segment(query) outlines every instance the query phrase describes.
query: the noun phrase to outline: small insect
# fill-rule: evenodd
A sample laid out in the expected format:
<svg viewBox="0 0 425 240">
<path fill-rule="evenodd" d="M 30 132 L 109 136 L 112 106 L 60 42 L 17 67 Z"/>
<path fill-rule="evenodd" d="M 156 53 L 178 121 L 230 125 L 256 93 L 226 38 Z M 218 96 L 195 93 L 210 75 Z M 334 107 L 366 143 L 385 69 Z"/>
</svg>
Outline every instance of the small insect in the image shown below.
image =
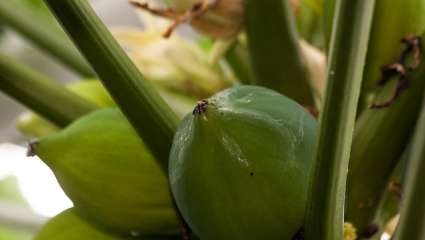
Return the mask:
<svg viewBox="0 0 425 240">
<path fill-rule="evenodd" d="M 193 111 L 193 115 L 201 115 L 201 114 L 206 112 L 209 102 L 206 100 L 202 100 L 200 101 L 199 101 Z"/>
</svg>

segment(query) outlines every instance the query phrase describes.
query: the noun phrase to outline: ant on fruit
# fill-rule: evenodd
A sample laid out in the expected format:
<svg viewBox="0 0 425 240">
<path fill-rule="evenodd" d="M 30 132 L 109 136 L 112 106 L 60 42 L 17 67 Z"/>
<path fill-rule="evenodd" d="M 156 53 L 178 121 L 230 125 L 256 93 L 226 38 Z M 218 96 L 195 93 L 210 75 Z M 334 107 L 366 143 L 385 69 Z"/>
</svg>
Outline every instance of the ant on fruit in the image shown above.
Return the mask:
<svg viewBox="0 0 425 240">
<path fill-rule="evenodd" d="M 201 115 L 201 114 L 206 112 L 209 102 L 206 100 L 202 100 L 200 101 L 199 101 L 193 111 L 193 115 Z"/>
</svg>

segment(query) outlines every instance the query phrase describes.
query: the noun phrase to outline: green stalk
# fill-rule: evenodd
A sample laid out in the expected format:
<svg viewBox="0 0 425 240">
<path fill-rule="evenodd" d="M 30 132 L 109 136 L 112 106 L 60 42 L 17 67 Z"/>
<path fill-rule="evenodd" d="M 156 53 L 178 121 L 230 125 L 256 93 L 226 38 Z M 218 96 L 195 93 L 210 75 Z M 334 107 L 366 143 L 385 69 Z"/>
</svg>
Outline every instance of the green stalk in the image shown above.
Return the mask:
<svg viewBox="0 0 425 240">
<path fill-rule="evenodd" d="M 310 83 L 308 70 L 306 66 L 304 57 L 301 52 L 299 45 L 299 37 L 296 29 L 294 17 L 288 0 L 246 0 L 246 7 L 245 25 L 253 70 L 256 77 L 256 84 L 265 86 L 278 91 L 295 100 L 302 104 L 312 106 L 314 102 L 313 93 Z"/>
<path fill-rule="evenodd" d="M 331 44 L 327 91 L 321 121 L 319 139 L 314 162 L 308 202 L 305 227 L 307 240 L 313 239 L 336 240 L 343 239 L 344 205 L 347 175 L 356 111 L 362 78 L 368 40 L 371 27 L 375 1 L 371 0 L 361 0 L 357 1 L 345 0 L 338 0 L 337 9 Z"/>
<path fill-rule="evenodd" d="M 239 41 L 236 41 L 236 43 L 229 50 L 226 55 L 226 58 L 229 64 L 240 82 L 240 83 L 249 85 L 250 84 L 255 84 L 254 75 L 252 71 L 250 60 L 249 53 L 246 48 L 243 47 Z"/>
<path fill-rule="evenodd" d="M 389 179 L 400 158 L 408 145 L 417 118 L 419 114 L 421 103 L 417 100 L 422 98 L 425 87 L 425 83 L 423 80 L 425 76 L 425 64 L 423 61 L 417 71 L 408 75 L 410 81 L 410 85 L 390 107 L 385 109 L 367 109 L 360 114 L 355 130 L 350 165 L 350 170 L 348 180 L 348 193 L 347 198 L 348 204 L 346 220 L 354 224 L 360 233 L 364 232 L 365 228 L 372 223 L 386 186 Z M 388 98 L 394 91 L 394 84 L 388 84 L 379 94 L 375 102 L 380 102 Z M 422 44 L 425 44 L 424 38 L 425 34 L 422 37 Z"/>
<path fill-rule="evenodd" d="M 423 191 L 423 187 L 425 184 L 425 176 L 424 178 L 425 167 L 425 101 L 424 101 L 421 114 L 416 131 L 413 143 L 406 176 L 406 183 L 402 208 L 399 225 L 395 235 L 394 240 L 421 240 L 425 239 L 425 191 Z"/>
<path fill-rule="evenodd" d="M 0 90 L 12 97 L 57 125 L 63 127 L 85 114 L 97 109 L 97 107 L 72 93 L 62 86 L 54 81 L 16 62 L 12 59 L 4 55 L 0 54 Z"/>
<path fill-rule="evenodd" d="M 51 55 L 78 73 L 86 77 L 91 77 L 96 75 L 90 67 L 67 38 L 67 37 L 59 28 L 55 28 L 54 23 L 47 22 L 45 16 L 40 16 L 29 8 L 12 0 L 6 1 L 0 1 L 0 21 L 6 24 L 37 45 Z"/>
<path fill-rule="evenodd" d="M 61 23 L 72 39 L 98 74 L 102 82 L 133 125 L 138 133 L 152 152 L 156 157 L 163 168 L 167 173 L 168 165 L 168 154 L 178 122 L 177 118 L 170 107 L 166 104 L 158 94 L 150 83 L 146 81 L 137 68 L 116 41 L 106 27 L 97 16 L 87 1 L 88 0 L 44 0 L 48 5 Z"/>
</svg>

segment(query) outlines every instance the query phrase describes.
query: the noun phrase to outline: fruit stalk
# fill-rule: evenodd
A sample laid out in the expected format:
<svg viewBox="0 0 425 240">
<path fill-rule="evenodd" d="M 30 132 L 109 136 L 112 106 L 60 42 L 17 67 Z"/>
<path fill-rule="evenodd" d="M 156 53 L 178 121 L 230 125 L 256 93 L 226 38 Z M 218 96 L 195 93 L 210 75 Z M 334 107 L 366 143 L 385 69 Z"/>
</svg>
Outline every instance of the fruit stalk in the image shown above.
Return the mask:
<svg viewBox="0 0 425 240">
<path fill-rule="evenodd" d="M 425 179 L 423 175 L 425 168 L 425 134 L 424 136 L 425 128 L 425 100 L 424 102 L 420 119 L 415 132 L 416 132 L 413 143 L 409 160 L 409 166 L 407 170 L 407 174 L 405 192 L 399 225 L 395 235 L 394 240 L 400 240 L 404 239 L 415 240 L 425 239 L 425 230 L 423 227 L 425 223 L 425 192 L 422 190 L 425 183 Z"/>
<path fill-rule="evenodd" d="M 79 117 L 96 109 L 96 105 L 92 104 L 77 96 L 59 84 L 36 72 L 16 62 L 7 56 L 0 54 L 0 90 L 12 97 L 57 125 L 62 127 L 67 125 Z"/>
<path fill-rule="evenodd" d="M 325 99 L 318 142 L 310 187 L 305 226 L 306 234 L 306 239 L 315 239 L 338 240 L 343 238 L 344 206 L 347 173 L 357 105 L 361 84 L 368 40 L 371 27 L 375 1 L 371 0 L 354 1 L 346 0 L 338 0 L 337 5 L 337 18 L 333 30 L 330 53 L 330 59 L 328 71 L 328 78 L 327 93 Z"/>
<path fill-rule="evenodd" d="M 247 0 L 245 4 L 246 13 L 245 20 L 245 26 L 248 38 L 248 42 L 253 70 L 256 77 L 256 83 L 278 91 L 304 105 L 313 105 L 313 94 L 311 89 L 308 71 L 305 60 L 301 52 L 299 44 L 299 37 L 296 29 L 294 17 L 288 0 L 269 0 L 265 1 Z"/>
<path fill-rule="evenodd" d="M 43 16 L 39 16 L 33 11 L 27 7 L 16 3 L 15 1 L 0 1 L 0 20 L 11 27 L 23 36 L 31 41 L 66 65 L 68 66 L 76 72 L 86 77 L 91 77 L 96 75 L 86 61 L 82 57 L 72 44 L 67 38 L 67 37 L 59 28 L 55 28 L 55 23 L 48 22 Z"/>
<path fill-rule="evenodd" d="M 150 83 L 147 82 L 137 68 L 116 41 L 106 27 L 101 21 L 91 7 L 87 0 L 65 0 L 61 1 L 53 0 L 44 0 L 68 33 L 72 39 L 98 74 L 101 80 L 116 102 L 126 115 L 138 133 L 159 161 L 165 172 L 168 167 L 168 153 L 171 146 L 174 133 L 178 122 L 177 118 L 170 108 L 161 98 Z"/>
</svg>

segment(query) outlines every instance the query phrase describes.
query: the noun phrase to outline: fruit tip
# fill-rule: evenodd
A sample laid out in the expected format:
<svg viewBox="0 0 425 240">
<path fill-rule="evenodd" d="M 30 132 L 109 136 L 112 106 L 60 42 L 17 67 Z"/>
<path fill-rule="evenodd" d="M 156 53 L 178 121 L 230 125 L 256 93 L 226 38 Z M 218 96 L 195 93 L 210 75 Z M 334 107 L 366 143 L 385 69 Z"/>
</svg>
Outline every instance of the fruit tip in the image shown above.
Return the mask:
<svg viewBox="0 0 425 240">
<path fill-rule="evenodd" d="M 29 142 L 27 146 L 27 151 L 26 156 L 28 157 L 32 157 L 36 156 L 36 146 L 38 145 L 39 141 L 37 140 L 33 140 L 29 141 Z"/>
</svg>

